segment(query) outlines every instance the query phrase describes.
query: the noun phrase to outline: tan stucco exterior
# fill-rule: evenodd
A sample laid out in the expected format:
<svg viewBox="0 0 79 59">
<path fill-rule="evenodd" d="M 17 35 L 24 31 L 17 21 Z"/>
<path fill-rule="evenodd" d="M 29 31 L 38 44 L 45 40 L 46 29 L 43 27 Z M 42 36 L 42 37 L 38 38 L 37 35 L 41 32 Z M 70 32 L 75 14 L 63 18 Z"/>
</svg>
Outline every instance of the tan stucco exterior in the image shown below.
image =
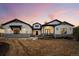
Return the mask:
<svg viewBox="0 0 79 59">
<path fill-rule="evenodd" d="M 36 35 L 36 31 L 38 31 L 38 35 L 41 35 L 41 30 L 33 30 L 33 35 Z"/>
</svg>

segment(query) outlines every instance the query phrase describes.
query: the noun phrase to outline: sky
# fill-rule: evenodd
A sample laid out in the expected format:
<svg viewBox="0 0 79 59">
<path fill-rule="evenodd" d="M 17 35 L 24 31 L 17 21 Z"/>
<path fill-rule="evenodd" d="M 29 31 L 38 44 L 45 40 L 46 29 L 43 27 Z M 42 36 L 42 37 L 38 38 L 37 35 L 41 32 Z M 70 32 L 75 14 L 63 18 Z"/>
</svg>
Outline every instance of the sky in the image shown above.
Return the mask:
<svg viewBox="0 0 79 59">
<path fill-rule="evenodd" d="M 16 18 L 23 21 L 32 25 L 33 23 L 38 22 L 42 24 L 46 23 L 44 22 L 49 22 L 55 19 L 57 19 L 61 21 L 65 21 L 70 23 L 76 26 L 78 26 L 79 24 L 79 4 L 77 3 L 0 3 L 0 24 L 2 24 L 11 20 L 15 19 Z"/>
</svg>

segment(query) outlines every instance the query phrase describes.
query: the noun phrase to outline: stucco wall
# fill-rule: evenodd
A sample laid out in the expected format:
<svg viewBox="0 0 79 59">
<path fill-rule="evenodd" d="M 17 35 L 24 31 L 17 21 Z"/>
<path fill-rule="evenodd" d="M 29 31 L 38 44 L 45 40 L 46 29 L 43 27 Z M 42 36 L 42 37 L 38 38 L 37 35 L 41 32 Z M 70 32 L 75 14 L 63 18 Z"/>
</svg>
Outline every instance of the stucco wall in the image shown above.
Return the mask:
<svg viewBox="0 0 79 59">
<path fill-rule="evenodd" d="M 32 34 L 32 29 L 29 25 L 19 22 L 14 22 L 7 24 L 2 27 L 5 29 L 5 33 L 13 33 L 13 32 L 10 27 L 10 25 L 21 25 L 22 27 L 21 31 L 19 32 L 22 33 Z"/>
<path fill-rule="evenodd" d="M 62 28 L 66 28 L 67 30 L 67 34 L 73 34 L 73 26 L 71 26 L 66 24 L 64 25 L 59 25 L 55 27 L 55 34 L 61 34 L 61 30 Z"/>
<path fill-rule="evenodd" d="M 33 35 L 36 35 L 36 31 L 38 31 L 38 35 L 41 35 L 41 30 L 33 30 Z"/>
</svg>

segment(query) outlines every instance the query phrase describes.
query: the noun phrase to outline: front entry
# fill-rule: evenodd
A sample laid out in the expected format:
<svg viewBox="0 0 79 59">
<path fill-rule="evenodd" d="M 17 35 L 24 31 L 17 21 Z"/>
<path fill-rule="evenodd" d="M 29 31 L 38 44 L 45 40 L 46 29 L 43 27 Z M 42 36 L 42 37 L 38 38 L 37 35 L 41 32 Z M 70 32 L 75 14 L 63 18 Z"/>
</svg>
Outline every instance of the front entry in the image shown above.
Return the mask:
<svg viewBox="0 0 79 59">
<path fill-rule="evenodd" d="M 38 31 L 36 31 L 36 35 L 38 35 Z"/>
</svg>

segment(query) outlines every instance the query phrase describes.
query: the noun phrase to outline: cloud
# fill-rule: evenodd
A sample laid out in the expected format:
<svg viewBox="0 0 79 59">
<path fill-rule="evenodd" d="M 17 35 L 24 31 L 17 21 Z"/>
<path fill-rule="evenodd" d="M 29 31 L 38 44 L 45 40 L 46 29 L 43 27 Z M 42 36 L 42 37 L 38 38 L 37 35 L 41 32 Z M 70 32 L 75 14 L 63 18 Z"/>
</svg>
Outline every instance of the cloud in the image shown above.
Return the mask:
<svg viewBox="0 0 79 59">
<path fill-rule="evenodd" d="M 61 9 L 60 10 L 56 10 L 50 13 L 48 16 L 50 19 L 55 19 L 61 16 L 67 12 L 67 10 Z"/>
<path fill-rule="evenodd" d="M 77 10 L 75 10 L 74 13 L 75 15 L 79 16 L 79 9 Z"/>
</svg>

